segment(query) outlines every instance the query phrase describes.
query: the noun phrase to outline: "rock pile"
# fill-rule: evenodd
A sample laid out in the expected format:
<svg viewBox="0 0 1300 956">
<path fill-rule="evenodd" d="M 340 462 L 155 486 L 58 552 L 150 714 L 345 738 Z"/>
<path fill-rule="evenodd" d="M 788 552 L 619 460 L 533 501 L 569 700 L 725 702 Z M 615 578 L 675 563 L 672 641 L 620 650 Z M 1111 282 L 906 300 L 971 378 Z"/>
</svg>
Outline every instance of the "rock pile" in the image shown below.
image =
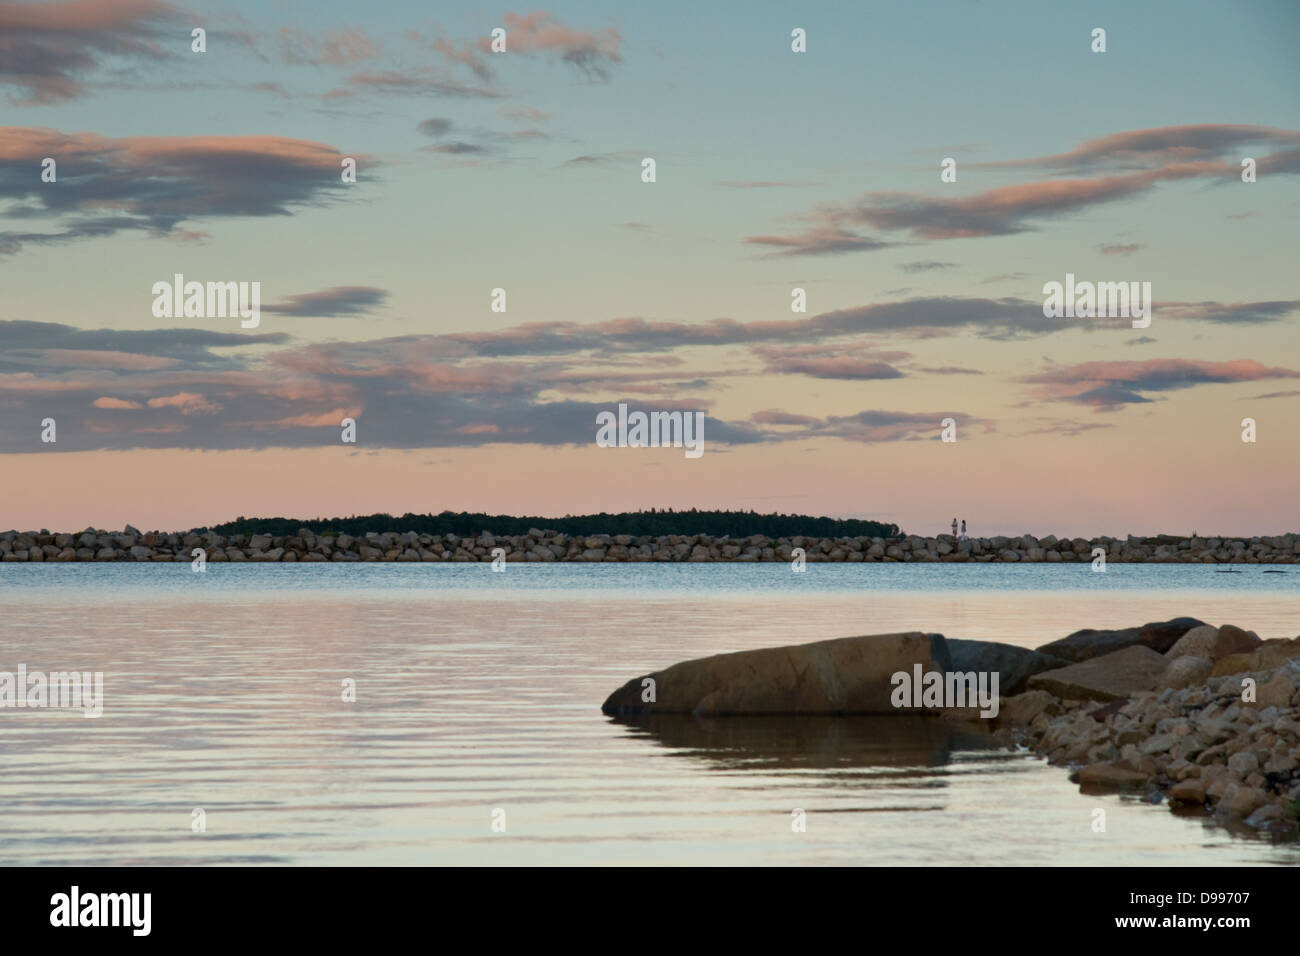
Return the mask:
<svg viewBox="0 0 1300 956">
<path fill-rule="evenodd" d="M 486 531 L 472 537 L 389 532 L 356 536 L 300 529 L 294 536 L 234 535 L 227 537 L 211 532 L 141 532 L 129 526 L 120 533 L 89 528 L 80 533 L 0 532 L 0 559 L 7 562 L 74 561 L 190 561 L 196 548 L 203 548 L 207 561 L 354 561 L 459 562 L 492 561 L 494 548 L 504 549 L 507 561 L 646 562 L 791 562 L 801 552 L 806 562 L 887 563 L 1085 563 L 1093 561 L 1099 548 L 1110 563 L 1292 564 L 1300 562 L 1300 534 L 1231 539 L 1171 536 L 1114 538 L 1003 537 L 959 539 L 952 536 L 846 537 L 842 538 L 680 535 L 645 536 L 607 535 L 575 536 L 534 528 L 524 535 L 498 536 Z"/>
<path fill-rule="evenodd" d="M 1187 631 L 1163 653 L 1139 643 L 1029 678 L 1027 692 L 1003 701 L 1000 733 L 1007 742 L 1025 745 L 1054 763 L 1074 767 L 1073 779 L 1087 792 L 1137 791 L 1181 809 L 1203 809 L 1224 820 L 1239 821 L 1255 828 L 1295 832 L 1300 818 L 1300 638 L 1262 642 L 1254 633 L 1232 626 L 1199 625 Z"/>
</svg>

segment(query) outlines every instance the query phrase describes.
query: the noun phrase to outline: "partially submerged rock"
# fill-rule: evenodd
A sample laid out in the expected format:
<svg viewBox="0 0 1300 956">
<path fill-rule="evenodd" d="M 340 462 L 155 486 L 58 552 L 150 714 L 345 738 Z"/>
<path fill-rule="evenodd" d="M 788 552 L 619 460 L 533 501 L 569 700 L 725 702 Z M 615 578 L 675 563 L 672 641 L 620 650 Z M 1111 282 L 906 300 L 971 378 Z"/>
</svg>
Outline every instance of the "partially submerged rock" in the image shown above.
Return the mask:
<svg viewBox="0 0 1300 956">
<path fill-rule="evenodd" d="M 697 716 L 822 714 L 827 715 L 918 713 L 925 708 L 893 707 L 891 675 L 901 671 L 911 675 L 918 665 L 923 672 L 952 670 L 948 647 L 942 635 L 912 632 L 833 639 L 807 644 L 729 653 L 675 664 L 663 670 L 630 680 L 606 699 L 601 710 L 610 715 L 689 713 Z"/>
<path fill-rule="evenodd" d="M 1081 791 L 1085 793 L 1107 793 L 1121 791 L 1138 791 L 1145 790 L 1150 779 L 1150 775 L 1134 769 L 1117 764 L 1104 763 L 1081 767 L 1071 778 L 1080 785 Z"/>
<path fill-rule="evenodd" d="M 1177 783 L 1169 789 L 1168 796 L 1171 806 L 1189 806 L 1200 807 L 1204 805 L 1206 798 L 1205 785 L 1200 779 L 1189 777 Z"/>
<path fill-rule="evenodd" d="M 1054 764 L 1079 767 L 1071 776 L 1085 793 L 1144 792 L 1182 813 L 1207 812 L 1222 823 L 1293 835 L 1300 831 L 1300 639 L 1260 642 L 1256 634 L 1228 625 L 1216 628 L 1189 617 L 1118 631 L 1082 631 L 1045 646 L 1082 659 L 1065 665 L 1051 654 L 982 641 L 946 641 L 941 635 L 916 632 L 837 639 L 796 646 L 726 654 L 682 663 L 628 682 L 606 700 L 602 710 L 676 740 L 703 733 L 724 749 L 739 740 L 769 741 L 789 761 L 803 760 L 811 747 L 828 766 L 843 761 L 842 742 L 851 739 L 870 756 L 875 741 L 893 741 L 912 723 L 921 741 L 980 730 L 972 739 L 1027 746 Z M 1002 699 L 992 715 L 969 708 L 895 707 L 894 674 L 998 674 Z M 772 723 L 700 719 L 736 715 L 791 715 L 799 720 Z M 830 718 L 848 715 L 888 715 L 893 718 L 844 723 Z M 1098 651 L 1128 641 L 1107 654 Z"/>
</svg>

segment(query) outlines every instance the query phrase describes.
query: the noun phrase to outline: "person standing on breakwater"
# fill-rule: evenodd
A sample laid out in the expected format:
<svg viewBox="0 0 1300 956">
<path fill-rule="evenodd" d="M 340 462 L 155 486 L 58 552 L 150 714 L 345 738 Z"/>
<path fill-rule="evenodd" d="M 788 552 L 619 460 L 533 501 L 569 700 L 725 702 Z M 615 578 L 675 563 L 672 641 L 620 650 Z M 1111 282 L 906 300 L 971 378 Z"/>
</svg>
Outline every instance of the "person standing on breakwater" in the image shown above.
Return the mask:
<svg viewBox="0 0 1300 956">
<path fill-rule="evenodd" d="M 967 540 L 967 533 L 966 520 L 962 518 L 961 523 L 961 540 L 963 541 Z"/>
<path fill-rule="evenodd" d="M 958 520 L 954 517 L 951 524 L 952 532 L 953 537 L 956 538 L 958 534 Z"/>
</svg>

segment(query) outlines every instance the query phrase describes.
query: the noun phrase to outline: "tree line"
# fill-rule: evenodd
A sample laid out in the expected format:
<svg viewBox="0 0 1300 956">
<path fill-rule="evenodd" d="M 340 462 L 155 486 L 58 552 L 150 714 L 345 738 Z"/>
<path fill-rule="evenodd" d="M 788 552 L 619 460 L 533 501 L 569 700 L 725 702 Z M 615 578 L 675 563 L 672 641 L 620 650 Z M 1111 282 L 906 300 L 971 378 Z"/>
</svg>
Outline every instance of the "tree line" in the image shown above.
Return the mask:
<svg viewBox="0 0 1300 956">
<path fill-rule="evenodd" d="M 506 536 L 523 535 L 531 528 L 554 531 L 572 535 L 617 534 L 657 536 L 674 534 L 743 537 L 762 535 L 775 538 L 800 535 L 814 537 L 898 537 L 901 529 L 895 524 L 862 519 L 837 519 L 794 514 L 759 514 L 755 511 L 653 509 L 629 512 L 570 515 L 552 518 L 444 511 L 438 514 L 405 514 L 398 517 L 385 513 L 343 517 L 303 519 L 278 517 L 240 518 L 207 529 L 223 535 L 262 534 L 290 537 L 304 527 L 319 535 L 332 533 L 362 536 L 369 532 L 416 532 L 421 534 L 475 536 L 484 531 Z"/>
</svg>

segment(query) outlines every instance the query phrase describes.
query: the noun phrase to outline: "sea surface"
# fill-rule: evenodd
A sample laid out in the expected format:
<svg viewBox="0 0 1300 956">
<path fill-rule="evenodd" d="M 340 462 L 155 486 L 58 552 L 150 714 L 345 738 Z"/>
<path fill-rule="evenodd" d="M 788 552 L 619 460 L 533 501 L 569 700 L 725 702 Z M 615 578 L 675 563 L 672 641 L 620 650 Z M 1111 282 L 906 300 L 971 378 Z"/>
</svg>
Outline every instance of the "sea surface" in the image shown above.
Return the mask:
<svg viewBox="0 0 1300 956">
<path fill-rule="evenodd" d="M 103 717 L 70 710 L 0 709 L 0 864 L 574 864 L 1211 865 L 1300 863 L 1300 846 L 1218 827 L 1132 798 L 1083 796 L 1059 769 L 1028 754 L 996 749 L 983 735 L 936 720 L 885 718 L 614 721 L 599 712 L 604 697 L 628 679 L 685 659 L 721 652 L 867 633 L 920 630 L 1035 647 L 1084 627 L 1121 627 L 1183 615 L 1250 628 L 1266 638 L 1300 634 L 1300 566 L 1278 574 L 1254 565 L 1228 575 L 1208 565 L 1112 565 L 1102 574 L 1085 565 L 809 564 L 802 574 L 783 564 L 508 564 L 502 573 L 485 564 L 212 565 L 199 575 L 186 564 L 0 564 L 0 671 L 103 671 Z M 355 702 L 342 699 L 347 681 L 355 682 Z"/>
</svg>

